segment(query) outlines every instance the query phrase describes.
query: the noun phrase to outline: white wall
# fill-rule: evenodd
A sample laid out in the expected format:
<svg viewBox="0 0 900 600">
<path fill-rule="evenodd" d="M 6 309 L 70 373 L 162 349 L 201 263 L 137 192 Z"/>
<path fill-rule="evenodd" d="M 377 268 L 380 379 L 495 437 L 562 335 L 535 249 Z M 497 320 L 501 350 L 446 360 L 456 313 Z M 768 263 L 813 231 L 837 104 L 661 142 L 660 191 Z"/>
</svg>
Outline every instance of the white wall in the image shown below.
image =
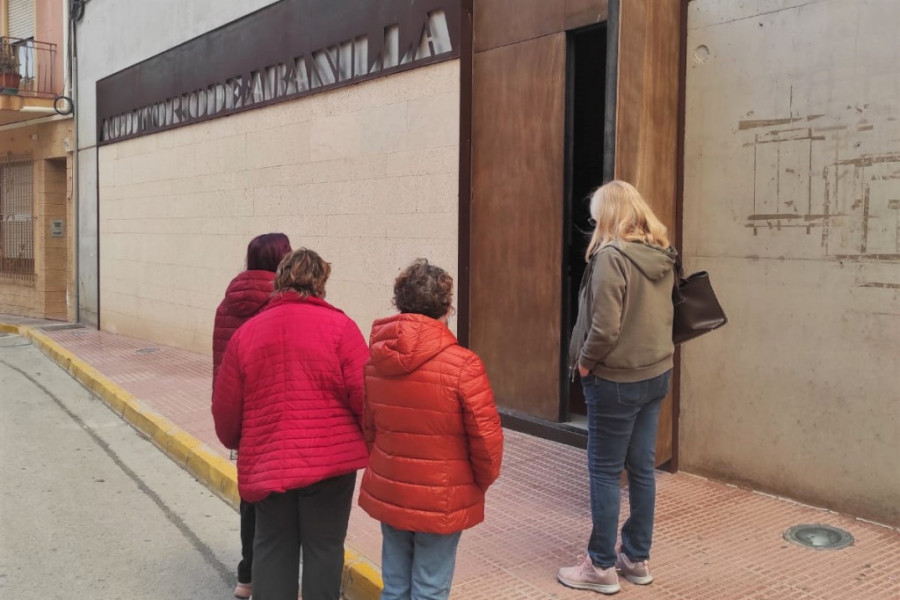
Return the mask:
<svg viewBox="0 0 900 600">
<path fill-rule="evenodd" d="M 354 318 L 366 336 L 373 319 L 389 315 L 393 281 L 400 269 L 417 257 L 426 257 L 456 275 L 458 246 L 459 60 L 453 60 L 286 102 L 102 147 L 99 152 L 101 320 L 102 329 L 202 352 L 210 352 L 213 315 L 229 280 L 242 269 L 247 243 L 257 234 L 275 231 L 287 233 L 294 247 L 308 246 L 333 265 L 326 298 Z"/>
<path fill-rule="evenodd" d="M 900 352 L 900 50 L 896 28 L 900 20 L 900 3 L 893 0 L 693 0 L 689 7 L 683 251 L 689 268 L 708 269 L 731 322 L 723 329 L 683 347 L 680 453 L 683 468 L 733 480 L 888 523 L 900 524 Z"/>
<path fill-rule="evenodd" d="M 96 81 L 274 2 L 270 0 L 161 0 L 142 2 L 134 0 L 94 0 L 85 6 L 84 18 L 76 27 L 77 49 L 77 82 L 76 97 L 79 191 L 78 195 L 80 234 L 79 241 L 79 284 L 82 318 L 89 323 L 97 323 L 97 245 L 96 216 L 97 204 L 96 185 L 91 185 L 96 179 Z"/>
</svg>

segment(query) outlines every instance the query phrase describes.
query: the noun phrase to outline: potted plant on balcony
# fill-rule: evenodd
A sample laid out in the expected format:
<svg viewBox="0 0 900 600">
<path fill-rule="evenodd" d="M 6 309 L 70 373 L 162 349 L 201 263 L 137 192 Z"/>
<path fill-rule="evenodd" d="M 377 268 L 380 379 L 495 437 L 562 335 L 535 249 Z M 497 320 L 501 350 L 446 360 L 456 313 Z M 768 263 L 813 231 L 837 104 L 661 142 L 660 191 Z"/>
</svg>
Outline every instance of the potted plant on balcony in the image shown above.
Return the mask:
<svg viewBox="0 0 900 600">
<path fill-rule="evenodd" d="M 13 94 L 18 93 L 21 78 L 19 61 L 17 49 L 7 41 L 4 40 L 0 45 L 0 92 L 8 94 Z"/>
</svg>

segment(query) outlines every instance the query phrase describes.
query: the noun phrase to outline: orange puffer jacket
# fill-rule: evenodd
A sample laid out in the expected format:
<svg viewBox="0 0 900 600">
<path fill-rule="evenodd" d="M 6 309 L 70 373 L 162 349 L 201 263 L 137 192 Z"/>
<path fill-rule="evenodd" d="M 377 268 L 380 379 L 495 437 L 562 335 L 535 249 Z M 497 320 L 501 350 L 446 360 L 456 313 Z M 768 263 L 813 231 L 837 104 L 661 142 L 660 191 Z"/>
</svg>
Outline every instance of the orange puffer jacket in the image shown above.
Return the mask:
<svg viewBox="0 0 900 600">
<path fill-rule="evenodd" d="M 499 475 L 502 455 L 503 433 L 484 365 L 475 353 L 460 346 L 451 331 L 441 322 L 419 314 L 401 314 L 374 322 L 370 340 L 370 359 L 365 368 L 366 392 L 363 427 L 370 453 L 370 464 L 363 477 L 358 504 L 373 518 L 401 530 L 445 534 L 463 530 L 483 521 L 485 492 Z"/>
</svg>

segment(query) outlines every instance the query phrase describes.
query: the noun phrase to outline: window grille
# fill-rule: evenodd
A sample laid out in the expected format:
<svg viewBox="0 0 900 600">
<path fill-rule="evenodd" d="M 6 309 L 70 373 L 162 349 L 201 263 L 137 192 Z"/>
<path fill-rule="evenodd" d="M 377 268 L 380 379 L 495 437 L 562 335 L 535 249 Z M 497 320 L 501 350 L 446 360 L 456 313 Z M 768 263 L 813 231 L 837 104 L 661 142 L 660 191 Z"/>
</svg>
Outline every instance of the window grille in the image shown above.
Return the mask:
<svg viewBox="0 0 900 600">
<path fill-rule="evenodd" d="M 33 162 L 29 157 L 11 155 L 0 159 L 0 276 L 23 281 L 34 281 L 34 276 L 33 168 Z"/>
</svg>

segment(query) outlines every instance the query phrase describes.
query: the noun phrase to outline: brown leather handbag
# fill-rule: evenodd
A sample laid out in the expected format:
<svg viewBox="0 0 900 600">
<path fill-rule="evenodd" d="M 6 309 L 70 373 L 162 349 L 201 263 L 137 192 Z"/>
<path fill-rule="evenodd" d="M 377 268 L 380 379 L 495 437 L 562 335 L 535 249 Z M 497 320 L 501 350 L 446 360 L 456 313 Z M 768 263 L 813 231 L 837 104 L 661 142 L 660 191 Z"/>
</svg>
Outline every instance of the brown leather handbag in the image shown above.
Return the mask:
<svg viewBox="0 0 900 600">
<path fill-rule="evenodd" d="M 712 288 L 708 273 L 704 271 L 696 272 L 687 277 L 684 276 L 680 258 L 675 262 L 675 282 L 673 288 L 672 297 L 674 309 L 673 330 L 673 342 L 677 345 L 700 336 L 721 327 L 726 324 L 728 320 Z"/>
</svg>

